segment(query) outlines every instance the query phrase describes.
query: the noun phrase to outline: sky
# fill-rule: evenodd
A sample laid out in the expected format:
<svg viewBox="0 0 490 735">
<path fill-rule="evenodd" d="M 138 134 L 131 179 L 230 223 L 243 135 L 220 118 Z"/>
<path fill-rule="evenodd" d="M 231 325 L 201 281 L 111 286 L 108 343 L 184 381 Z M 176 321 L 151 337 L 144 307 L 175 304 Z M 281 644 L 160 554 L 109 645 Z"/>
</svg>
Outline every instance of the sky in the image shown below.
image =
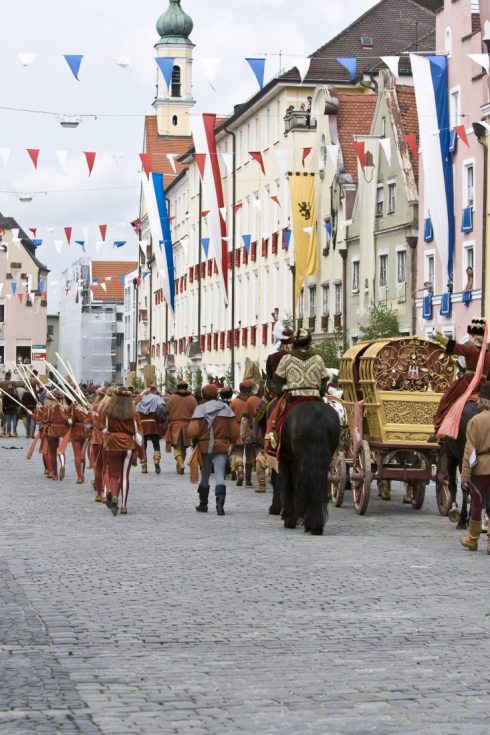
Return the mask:
<svg viewBox="0 0 490 735">
<path fill-rule="evenodd" d="M 44 111 L 55 114 L 39 114 L 0 109 L 0 148 L 11 149 L 7 169 L 0 159 L 0 213 L 15 217 L 22 228 L 38 228 L 37 237 L 44 240 L 37 257 L 51 269 L 50 282 L 58 281 L 65 267 L 84 253 L 74 240 L 86 240 L 86 255 L 95 259 L 137 259 L 137 241 L 128 223 L 139 215 L 139 155 L 142 151 L 144 116 L 152 113 L 156 78 L 154 46 L 158 39 L 155 23 L 168 6 L 168 0 L 17 0 L 9 5 L 3 29 L 0 55 L 0 106 Z M 278 72 L 281 58 L 284 69 L 294 65 L 288 57 L 309 55 L 376 3 L 372 0 L 273 0 L 182 0 L 182 7 L 193 19 L 194 66 L 193 89 L 197 112 L 231 113 L 234 105 L 251 97 L 259 87 L 244 57 L 266 56 L 266 81 Z M 201 58 L 220 58 L 213 91 L 197 60 Z M 78 82 L 67 66 L 63 54 L 84 54 Z M 77 129 L 63 129 L 57 115 L 87 115 Z M 107 244 L 97 250 L 98 224 L 109 224 Z M 98 152 L 90 178 L 83 151 Z M 17 53 L 38 53 L 34 63 L 23 67 Z M 41 149 L 37 171 L 26 153 L 27 148 Z M 23 192 L 36 193 L 31 203 L 21 203 L 17 194 Z M 69 151 L 65 170 L 59 162 L 56 151 Z M 72 246 L 66 244 L 63 229 L 73 227 Z M 126 70 L 113 60 L 129 56 L 130 64 Z M 115 250 L 113 240 L 128 240 L 128 246 Z M 57 253 L 53 239 L 64 240 L 61 255 Z M 49 311 L 53 311 L 55 285 L 50 290 Z"/>
</svg>

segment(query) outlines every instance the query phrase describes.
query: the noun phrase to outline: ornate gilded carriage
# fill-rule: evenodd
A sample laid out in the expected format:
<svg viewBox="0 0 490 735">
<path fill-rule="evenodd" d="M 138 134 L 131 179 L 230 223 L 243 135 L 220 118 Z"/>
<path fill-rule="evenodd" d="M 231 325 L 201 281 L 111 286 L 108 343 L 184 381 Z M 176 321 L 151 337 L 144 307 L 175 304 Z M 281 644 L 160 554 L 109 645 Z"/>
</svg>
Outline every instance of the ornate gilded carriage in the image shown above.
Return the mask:
<svg viewBox="0 0 490 735">
<path fill-rule="evenodd" d="M 364 514 L 367 510 L 372 479 L 389 489 L 391 480 L 405 481 L 414 508 L 422 508 L 426 485 L 433 479 L 439 446 L 426 441 L 433 432 L 433 421 L 442 393 L 454 379 L 456 366 L 453 359 L 436 343 L 414 337 L 397 338 L 358 343 L 343 354 L 340 367 L 340 385 L 344 392 L 344 400 L 350 431 L 349 447 L 340 447 L 331 465 L 330 486 L 332 499 L 337 508 L 342 504 L 349 466 L 354 506 L 357 513 Z M 444 502 L 438 498 L 439 511 L 443 512 Z"/>
</svg>

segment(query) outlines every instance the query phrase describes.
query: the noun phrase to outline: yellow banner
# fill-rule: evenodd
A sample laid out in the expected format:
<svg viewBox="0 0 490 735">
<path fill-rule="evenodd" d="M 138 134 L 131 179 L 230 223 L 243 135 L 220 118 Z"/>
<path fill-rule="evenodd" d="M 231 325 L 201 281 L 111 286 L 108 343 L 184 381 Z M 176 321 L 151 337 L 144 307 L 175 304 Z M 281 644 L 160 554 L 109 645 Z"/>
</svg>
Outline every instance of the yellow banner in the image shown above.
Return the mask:
<svg viewBox="0 0 490 735">
<path fill-rule="evenodd" d="M 294 173 L 289 175 L 291 198 L 292 224 L 294 237 L 295 265 L 295 303 L 297 303 L 305 277 L 317 273 L 319 267 L 318 262 L 316 227 L 315 194 L 315 176 L 311 174 Z"/>
</svg>

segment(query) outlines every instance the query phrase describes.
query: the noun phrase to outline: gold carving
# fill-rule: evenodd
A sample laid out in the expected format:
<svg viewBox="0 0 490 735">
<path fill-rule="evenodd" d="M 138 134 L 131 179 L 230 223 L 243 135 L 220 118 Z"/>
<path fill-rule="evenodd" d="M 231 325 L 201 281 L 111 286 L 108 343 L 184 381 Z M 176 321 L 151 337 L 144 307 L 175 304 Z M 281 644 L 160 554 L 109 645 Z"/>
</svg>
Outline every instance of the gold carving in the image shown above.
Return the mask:
<svg viewBox="0 0 490 735">
<path fill-rule="evenodd" d="M 397 424 L 420 424 L 432 426 L 435 413 L 438 406 L 434 403 L 412 401 L 407 403 L 402 401 L 384 401 L 384 409 L 387 422 Z"/>
</svg>

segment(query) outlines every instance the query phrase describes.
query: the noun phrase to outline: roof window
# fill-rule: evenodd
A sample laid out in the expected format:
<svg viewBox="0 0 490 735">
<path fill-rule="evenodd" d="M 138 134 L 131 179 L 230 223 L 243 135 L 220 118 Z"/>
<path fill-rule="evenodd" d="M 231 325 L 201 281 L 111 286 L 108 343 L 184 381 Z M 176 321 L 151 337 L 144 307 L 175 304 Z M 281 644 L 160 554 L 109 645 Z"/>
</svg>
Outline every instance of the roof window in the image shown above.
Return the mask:
<svg viewBox="0 0 490 735">
<path fill-rule="evenodd" d="M 363 48 L 372 48 L 373 46 L 373 37 L 371 36 L 370 36 L 365 35 L 361 36 L 361 44 Z"/>
</svg>

